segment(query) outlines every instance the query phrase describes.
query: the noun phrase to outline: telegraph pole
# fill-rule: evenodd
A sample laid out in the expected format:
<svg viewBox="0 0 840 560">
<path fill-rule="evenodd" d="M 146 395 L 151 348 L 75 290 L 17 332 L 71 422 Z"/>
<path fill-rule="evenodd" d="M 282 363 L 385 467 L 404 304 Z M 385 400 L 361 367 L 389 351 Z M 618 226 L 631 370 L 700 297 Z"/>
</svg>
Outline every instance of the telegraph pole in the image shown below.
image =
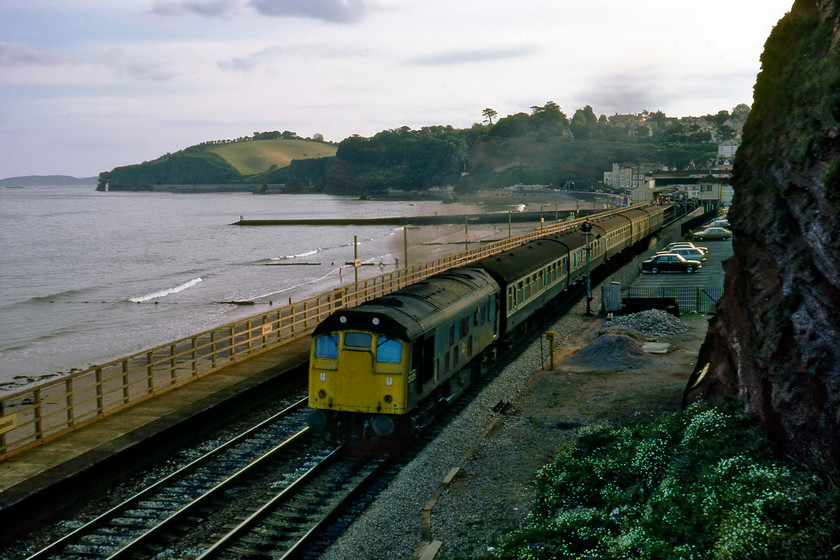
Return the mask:
<svg viewBox="0 0 840 560">
<path fill-rule="evenodd" d="M 591 316 L 591 303 L 592 299 L 591 292 L 590 263 L 590 253 L 589 234 L 591 230 L 591 224 L 586 220 L 582 225 L 582 230 L 585 234 L 586 254 L 586 314 Z"/>
</svg>

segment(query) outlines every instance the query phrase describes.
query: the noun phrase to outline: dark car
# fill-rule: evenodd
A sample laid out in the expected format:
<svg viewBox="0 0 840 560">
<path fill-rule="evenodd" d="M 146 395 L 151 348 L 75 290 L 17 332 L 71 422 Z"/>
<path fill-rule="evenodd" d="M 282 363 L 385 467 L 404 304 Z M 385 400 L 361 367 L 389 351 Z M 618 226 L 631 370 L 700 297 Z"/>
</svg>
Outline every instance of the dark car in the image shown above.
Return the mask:
<svg viewBox="0 0 840 560">
<path fill-rule="evenodd" d="M 702 266 L 700 261 L 686 259 L 682 256 L 677 254 L 659 254 L 641 263 L 641 271 L 655 274 L 661 272 L 680 272 L 691 273 Z"/>
</svg>

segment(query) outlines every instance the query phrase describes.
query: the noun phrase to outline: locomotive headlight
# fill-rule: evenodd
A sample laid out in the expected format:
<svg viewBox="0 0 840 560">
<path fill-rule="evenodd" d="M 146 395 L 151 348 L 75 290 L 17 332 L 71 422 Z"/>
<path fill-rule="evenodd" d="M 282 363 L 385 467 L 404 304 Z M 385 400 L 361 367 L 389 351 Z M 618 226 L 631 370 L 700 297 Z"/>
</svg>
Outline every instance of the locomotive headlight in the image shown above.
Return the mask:
<svg viewBox="0 0 840 560">
<path fill-rule="evenodd" d="M 385 395 L 383 399 L 386 403 L 391 403 L 393 399 L 391 395 Z"/>
<path fill-rule="evenodd" d="M 326 398 L 327 394 L 327 393 L 324 389 L 320 389 L 318 392 L 318 395 L 320 399 Z"/>
</svg>

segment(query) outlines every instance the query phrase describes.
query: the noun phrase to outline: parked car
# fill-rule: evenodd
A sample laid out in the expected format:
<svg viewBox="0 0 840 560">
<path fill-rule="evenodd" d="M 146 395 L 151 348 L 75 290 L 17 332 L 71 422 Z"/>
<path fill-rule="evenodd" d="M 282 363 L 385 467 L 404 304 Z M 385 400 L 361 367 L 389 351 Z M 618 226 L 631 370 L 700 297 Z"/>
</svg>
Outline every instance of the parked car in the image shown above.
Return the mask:
<svg viewBox="0 0 840 560">
<path fill-rule="evenodd" d="M 658 252 L 657 254 L 677 254 L 682 256 L 688 260 L 704 261 L 706 258 L 705 253 L 694 247 L 673 247 L 667 250 Z"/>
<path fill-rule="evenodd" d="M 691 273 L 698 269 L 702 266 L 701 262 L 696 260 L 689 260 L 681 255 L 675 254 L 657 254 L 650 259 L 641 263 L 641 271 L 656 274 L 660 272 L 680 272 Z"/>
<path fill-rule="evenodd" d="M 698 246 L 690 242 L 673 242 L 664 247 L 660 252 L 668 252 L 674 248 L 690 248 L 699 250 L 704 256 L 708 253 L 708 248 L 703 246 Z"/>
<path fill-rule="evenodd" d="M 732 232 L 729 230 L 722 227 L 709 227 L 693 234 L 693 238 L 699 240 L 726 240 L 732 238 Z"/>
<path fill-rule="evenodd" d="M 724 218 L 718 218 L 712 221 L 705 227 L 722 227 L 728 229 L 731 227 L 728 219 Z"/>
</svg>

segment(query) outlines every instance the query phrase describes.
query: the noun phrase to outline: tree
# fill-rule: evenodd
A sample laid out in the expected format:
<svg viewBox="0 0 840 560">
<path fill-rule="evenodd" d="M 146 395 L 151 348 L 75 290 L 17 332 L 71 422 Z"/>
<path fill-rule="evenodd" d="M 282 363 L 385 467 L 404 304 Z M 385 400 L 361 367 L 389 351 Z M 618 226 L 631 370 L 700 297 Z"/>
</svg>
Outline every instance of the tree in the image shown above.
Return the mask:
<svg viewBox="0 0 840 560">
<path fill-rule="evenodd" d="M 736 137 L 736 131 L 731 127 L 725 124 L 717 127 L 717 139 L 722 142 L 730 140 Z"/>
<path fill-rule="evenodd" d="M 587 105 L 585 107 L 577 110 L 574 114 L 570 124 L 570 128 L 575 138 L 578 139 L 589 138 L 595 130 L 598 122 L 598 118 L 595 114 L 591 106 Z"/>
<path fill-rule="evenodd" d="M 498 114 L 496 111 L 491 108 L 486 108 L 482 111 L 482 115 L 486 118 L 484 120 L 489 122 L 490 126 L 491 125 L 493 124 L 493 120 Z"/>
<path fill-rule="evenodd" d="M 737 118 L 746 119 L 751 111 L 750 106 L 742 103 L 737 105 L 731 112 L 732 116 Z"/>
</svg>

